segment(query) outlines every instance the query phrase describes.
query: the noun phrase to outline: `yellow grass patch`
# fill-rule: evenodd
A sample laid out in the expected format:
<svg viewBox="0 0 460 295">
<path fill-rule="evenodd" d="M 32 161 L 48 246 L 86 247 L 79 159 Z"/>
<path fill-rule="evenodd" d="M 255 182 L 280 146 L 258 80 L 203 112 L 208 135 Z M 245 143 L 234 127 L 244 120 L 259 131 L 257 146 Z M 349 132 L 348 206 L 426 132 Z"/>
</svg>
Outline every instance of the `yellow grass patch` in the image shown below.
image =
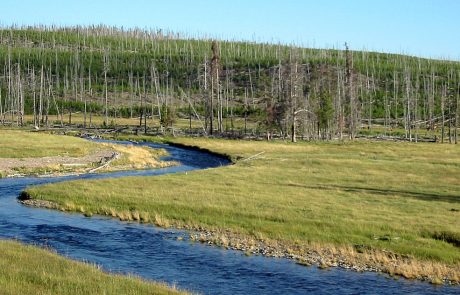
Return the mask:
<svg viewBox="0 0 460 295">
<path fill-rule="evenodd" d="M 164 167 L 168 165 L 166 163 L 159 161 L 159 157 L 164 155 L 167 153 L 164 151 L 155 150 L 148 147 L 135 146 L 131 145 L 126 145 L 112 144 L 104 143 L 102 144 L 113 149 L 121 155 L 120 159 L 114 162 L 111 166 L 124 165 L 128 165 L 135 169 L 145 168 Z"/>
</svg>

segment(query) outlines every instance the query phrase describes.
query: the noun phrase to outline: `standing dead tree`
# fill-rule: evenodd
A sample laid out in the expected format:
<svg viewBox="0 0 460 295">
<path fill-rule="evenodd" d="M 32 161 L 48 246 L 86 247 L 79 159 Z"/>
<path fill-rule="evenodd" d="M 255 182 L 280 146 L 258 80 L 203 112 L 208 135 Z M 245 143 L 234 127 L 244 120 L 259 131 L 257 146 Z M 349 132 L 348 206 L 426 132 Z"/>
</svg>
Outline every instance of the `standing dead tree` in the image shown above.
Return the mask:
<svg viewBox="0 0 460 295">
<path fill-rule="evenodd" d="M 353 66 L 352 55 L 350 51 L 347 43 L 345 43 L 345 57 L 346 61 L 345 68 L 346 66 L 345 85 L 345 102 L 347 106 L 345 110 L 347 117 L 346 123 L 349 134 L 349 137 L 352 141 L 356 137 L 357 133 L 358 123 L 358 109 L 356 100 L 354 96 L 353 89 Z"/>
<path fill-rule="evenodd" d="M 302 67 L 299 63 L 298 55 L 296 51 L 291 51 L 290 55 L 289 74 L 289 101 L 291 117 L 291 141 L 296 143 L 297 139 L 297 125 L 298 115 L 306 110 L 301 108 L 302 102 L 301 98 L 303 95 L 302 88 L 303 90 L 303 82 L 301 70 Z"/>
<path fill-rule="evenodd" d="M 108 121 L 108 90 L 107 73 L 109 70 L 109 58 L 107 50 L 104 50 L 104 79 L 105 99 L 104 103 L 105 107 L 104 114 L 105 119 L 104 120 L 105 126 L 108 126 L 109 122 Z"/>
<path fill-rule="evenodd" d="M 219 132 L 222 132 L 222 123 L 220 93 L 220 56 L 218 43 L 215 41 L 213 41 L 211 47 L 212 52 L 211 67 L 210 71 L 211 73 L 211 85 L 210 106 L 209 104 L 210 112 L 210 119 L 209 134 L 212 135 L 213 133 L 214 105 L 214 101 L 218 102 L 217 103 L 218 111 L 218 128 Z"/>
</svg>

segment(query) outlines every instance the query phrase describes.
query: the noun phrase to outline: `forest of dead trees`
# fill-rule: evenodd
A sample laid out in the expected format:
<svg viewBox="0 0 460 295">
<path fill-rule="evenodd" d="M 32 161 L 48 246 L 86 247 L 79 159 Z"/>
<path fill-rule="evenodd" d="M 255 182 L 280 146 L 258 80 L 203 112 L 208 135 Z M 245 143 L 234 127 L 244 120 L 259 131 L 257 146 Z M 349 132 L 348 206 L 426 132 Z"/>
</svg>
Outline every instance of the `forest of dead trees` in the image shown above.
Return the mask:
<svg viewBox="0 0 460 295">
<path fill-rule="evenodd" d="M 460 62 L 423 59 L 409 56 L 349 50 L 345 43 L 342 50 L 310 49 L 293 46 L 188 38 L 159 30 L 125 30 L 102 26 L 90 27 L 43 27 L 5 28 L 0 30 L 0 125 L 30 125 L 40 128 L 72 125 L 72 115 L 83 114 L 82 128 L 113 127 L 114 118 L 136 118 L 140 129 L 147 133 L 155 121 L 162 132 L 173 125 L 177 117 L 200 122 L 195 132 L 210 136 L 255 135 L 269 139 L 279 137 L 293 140 L 309 140 L 352 139 L 367 134 L 376 129 L 380 135 L 395 134 L 411 142 L 428 139 L 443 142 L 457 143 L 459 122 L 460 92 Z M 95 116 L 103 116 L 102 126 L 98 126 L 92 121 Z"/>
</svg>

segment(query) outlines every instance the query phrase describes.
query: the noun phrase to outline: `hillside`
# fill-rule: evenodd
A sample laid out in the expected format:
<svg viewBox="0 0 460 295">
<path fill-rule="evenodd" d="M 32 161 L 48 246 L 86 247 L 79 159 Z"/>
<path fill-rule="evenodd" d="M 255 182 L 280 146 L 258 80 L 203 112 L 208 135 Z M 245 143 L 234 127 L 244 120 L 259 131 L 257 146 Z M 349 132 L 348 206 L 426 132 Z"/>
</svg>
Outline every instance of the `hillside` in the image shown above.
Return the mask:
<svg viewBox="0 0 460 295">
<path fill-rule="evenodd" d="M 313 49 L 273 44 L 266 44 L 186 38 L 176 34 L 159 31 L 127 30 L 101 26 L 63 28 L 49 27 L 5 28 L 0 31 L 0 120 L 2 124 L 33 124 L 39 127 L 72 123 L 71 113 L 85 113 L 83 127 L 93 126 L 92 116 L 104 116 L 103 125 L 108 126 L 116 118 L 138 118 L 139 125 L 145 125 L 145 129 L 160 124 L 164 127 L 172 126 L 177 116 L 203 122 L 196 131 L 223 134 L 235 131 L 260 135 L 313 139 L 343 138 L 376 133 L 401 135 L 412 140 L 422 135 L 432 141 L 434 136 L 456 141 L 459 112 L 460 66 L 458 62 L 425 59 L 401 55 L 358 51 Z M 244 127 L 234 123 L 239 119 L 245 121 Z"/>
</svg>

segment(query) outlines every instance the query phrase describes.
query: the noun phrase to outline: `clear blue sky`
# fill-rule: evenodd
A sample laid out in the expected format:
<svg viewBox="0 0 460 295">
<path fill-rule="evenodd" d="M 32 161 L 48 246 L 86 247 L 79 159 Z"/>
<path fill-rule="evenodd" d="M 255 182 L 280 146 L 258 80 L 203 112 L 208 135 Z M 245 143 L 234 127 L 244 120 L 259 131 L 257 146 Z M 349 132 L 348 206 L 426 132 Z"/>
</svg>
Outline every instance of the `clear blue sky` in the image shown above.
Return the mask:
<svg viewBox="0 0 460 295">
<path fill-rule="evenodd" d="M 127 27 L 156 28 L 167 29 L 196 36 L 200 35 L 228 39 L 294 43 L 311 47 L 342 47 L 345 41 L 349 43 L 351 48 L 378 51 L 402 53 L 427 57 L 453 59 L 460 60 L 460 0 L 454 0 L 288 0 L 234 0 L 228 1 L 194 0 L 130 0 L 126 1 L 116 0 L 35 0 L 1 0 L 0 5 L 1 12 L 0 21 L 3 26 L 43 24 L 69 25 L 82 24 L 103 24 Z"/>
</svg>

